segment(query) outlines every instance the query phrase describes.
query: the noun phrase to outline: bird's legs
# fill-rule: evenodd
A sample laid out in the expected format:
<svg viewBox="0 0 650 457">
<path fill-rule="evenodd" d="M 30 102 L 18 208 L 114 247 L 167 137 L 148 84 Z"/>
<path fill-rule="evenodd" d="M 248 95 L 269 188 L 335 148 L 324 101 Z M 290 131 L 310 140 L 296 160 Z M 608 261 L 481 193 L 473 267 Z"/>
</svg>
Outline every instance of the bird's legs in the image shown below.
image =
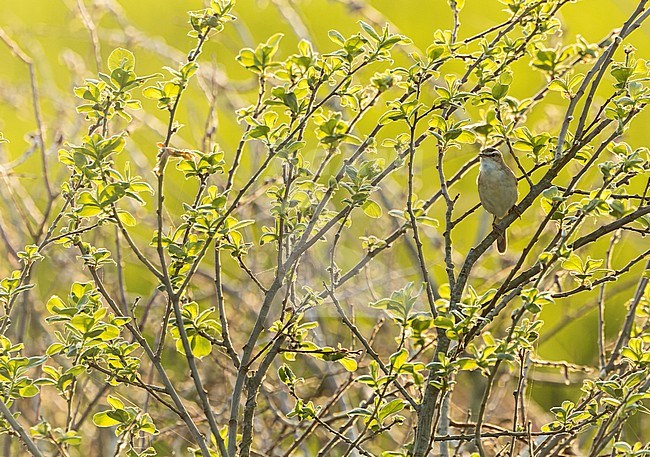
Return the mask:
<svg viewBox="0 0 650 457">
<path fill-rule="evenodd" d="M 520 218 L 522 217 L 522 213 L 519 210 L 518 206 L 516 205 L 514 205 L 509 211 L 509 213 L 514 213 Z"/>
</svg>

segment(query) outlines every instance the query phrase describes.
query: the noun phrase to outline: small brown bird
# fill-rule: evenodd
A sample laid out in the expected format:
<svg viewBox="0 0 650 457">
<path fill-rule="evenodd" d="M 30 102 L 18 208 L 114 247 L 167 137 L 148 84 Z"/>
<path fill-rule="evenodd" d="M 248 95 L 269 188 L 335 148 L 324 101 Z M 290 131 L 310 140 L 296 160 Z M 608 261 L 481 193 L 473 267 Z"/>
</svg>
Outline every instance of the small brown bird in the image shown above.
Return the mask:
<svg viewBox="0 0 650 457">
<path fill-rule="evenodd" d="M 517 186 L 517 180 L 514 174 L 504 161 L 501 153 L 497 148 L 489 147 L 479 152 L 480 162 L 480 168 L 477 182 L 479 195 L 482 206 L 490 213 L 494 216 L 493 225 L 506 216 L 516 203 L 518 197 Z M 497 247 L 500 254 L 505 253 L 507 246 L 507 240 L 505 230 L 497 237 Z"/>
</svg>

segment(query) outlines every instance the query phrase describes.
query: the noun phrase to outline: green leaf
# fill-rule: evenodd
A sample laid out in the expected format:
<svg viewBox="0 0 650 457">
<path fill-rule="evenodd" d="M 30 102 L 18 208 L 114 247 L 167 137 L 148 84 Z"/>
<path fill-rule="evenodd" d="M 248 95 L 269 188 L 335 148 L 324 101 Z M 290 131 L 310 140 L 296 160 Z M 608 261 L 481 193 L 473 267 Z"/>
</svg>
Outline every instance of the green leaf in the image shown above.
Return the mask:
<svg viewBox="0 0 650 457">
<path fill-rule="evenodd" d="M 377 33 L 372 26 L 361 20 L 360 19 L 359 23 L 362 29 L 369 35 L 374 39 L 377 41 L 381 41 L 381 38 Z"/>
<path fill-rule="evenodd" d="M 351 410 L 346 413 L 350 416 L 372 416 L 373 412 L 368 409 L 364 408 L 355 408 Z"/>
<path fill-rule="evenodd" d="M 380 206 L 375 202 L 371 200 L 366 200 L 362 206 L 364 213 L 368 216 L 372 218 L 379 218 L 382 216 L 383 212 Z"/>
<path fill-rule="evenodd" d="M 32 397 L 38 394 L 39 390 L 35 385 L 31 384 L 28 385 L 23 387 L 19 389 L 19 393 L 21 397 L 28 398 Z"/>
<path fill-rule="evenodd" d="M 402 410 L 406 405 L 406 401 L 399 399 L 395 399 L 382 406 L 379 410 L 379 417 L 381 421 L 390 415 L 394 414 Z"/>
<path fill-rule="evenodd" d="M 114 396 L 108 394 L 107 399 L 107 403 L 115 409 L 124 409 L 125 407 L 124 403 L 121 400 Z"/>
<path fill-rule="evenodd" d="M 337 362 L 341 364 L 348 372 L 355 372 L 359 366 L 354 358 L 347 357 L 343 357 L 345 358 L 338 359 Z"/>
<path fill-rule="evenodd" d="M 454 328 L 455 324 L 454 320 L 452 318 L 443 316 L 439 316 L 434 319 L 434 326 L 439 328 L 446 329 L 450 329 Z"/>
<path fill-rule="evenodd" d="M 95 322 L 94 318 L 87 315 L 76 315 L 70 320 L 70 324 L 75 328 L 81 332 L 84 333 L 88 332 L 91 329 Z"/>
<path fill-rule="evenodd" d="M 142 90 L 142 92 L 143 96 L 150 99 L 154 99 L 156 100 L 160 99 L 163 95 L 162 90 L 157 87 L 153 86 L 149 86 Z"/>
<path fill-rule="evenodd" d="M 127 226 L 133 226 L 137 225 L 137 221 L 133 215 L 129 212 L 124 210 L 118 210 L 117 213 L 118 217 L 123 224 Z"/>
<path fill-rule="evenodd" d="M 212 346 L 209 340 L 204 337 L 200 335 L 195 334 L 193 335 L 188 335 L 188 338 L 191 349 L 194 356 L 200 359 L 210 354 L 212 350 Z M 177 349 L 180 353 L 185 354 L 183 344 L 180 336 L 176 341 L 176 345 Z"/>
<path fill-rule="evenodd" d="M 135 64 L 135 59 L 134 54 L 130 51 L 123 48 L 117 48 L 112 51 L 108 59 L 108 67 L 111 72 L 117 69 L 121 69 L 130 71 L 134 70 Z"/>
<path fill-rule="evenodd" d="M 46 356 L 51 356 L 57 354 L 65 348 L 65 345 L 61 343 L 52 343 L 48 348 L 46 352 Z"/>
<path fill-rule="evenodd" d="M 398 373 L 400 369 L 408 360 L 408 351 L 403 348 L 401 350 L 395 353 L 390 356 L 390 361 L 394 372 Z"/>
<path fill-rule="evenodd" d="M 337 31 L 332 29 L 328 33 L 329 38 L 336 44 L 340 46 L 343 46 L 345 42 L 345 39 L 342 34 Z"/>
<path fill-rule="evenodd" d="M 46 305 L 47 310 L 52 314 L 58 314 L 59 312 L 67 307 L 66 305 L 60 297 L 56 295 L 53 295 L 48 301 Z"/>
<path fill-rule="evenodd" d="M 468 358 L 462 358 L 458 360 L 458 366 L 460 370 L 471 371 L 477 369 L 478 367 L 476 360 Z"/>
<path fill-rule="evenodd" d="M 82 438 L 75 430 L 71 430 L 64 433 L 59 439 L 60 442 L 72 446 L 78 446 L 82 443 Z"/>
<path fill-rule="evenodd" d="M 509 89 L 509 86 L 505 84 L 495 84 L 491 91 L 492 96 L 496 99 L 498 100 L 504 97 L 507 93 Z"/>
<path fill-rule="evenodd" d="M 575 254 L 576 253 L 571 253 L 568 259 L 563 262 L 562 265 L 563 268 L 571 272 L 577 272 L 579 273 L 583 271 L 583 263 L 580 257 Z"/>
<path fill-rule="evenodd" d="M 102 208 L 94 204 L 87 204 L 89 205 L 85 205 L 77 212 L 78 216 L 83 217 L 92 217 L 98 215 L 102 212 Z"/>
<path fill-rule="evenodd" d="M 121 423 L 121 421 L 114 419 L 107 414 L 111 411 L 105 411 L 97 413 L 93 416 L 93 423 L 99 427 L 109 427 L 117 425 Z"/>
<path fill-rule="evenodd" d="M 563 80 L 559 79 L 555 79 L 549 84 L 548 89 L 554 91 L 560 91 L 560 92 L 564 91 L 568 91 L 568 88 Z"/>
</svg>

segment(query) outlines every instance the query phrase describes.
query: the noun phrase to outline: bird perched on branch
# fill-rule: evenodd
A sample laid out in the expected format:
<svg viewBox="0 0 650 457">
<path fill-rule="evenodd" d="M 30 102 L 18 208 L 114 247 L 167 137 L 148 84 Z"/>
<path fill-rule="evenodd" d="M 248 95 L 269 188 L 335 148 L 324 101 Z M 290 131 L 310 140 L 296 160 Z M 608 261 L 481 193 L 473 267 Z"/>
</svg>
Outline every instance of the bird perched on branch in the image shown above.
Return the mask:
<svg viewBox="0 0 650 457">
<path fill-rule="evenodd" d="M 477 182 L 479 195 L 482 206 L 490 213 L 494 216 L 493 225 L 505 217 L 514 206 L 518 197 L 517 184 L 517 180 L 514 174 L 504 161 L 501 153 L 497 148 L 489 147 L 479 152 L 480 162 L 480 168 Z M 507 245 L 506 231 L 499 231 L 499 235 L 497 239 L 497 247 L 500 254 L 506 253 Z"/>
</svg>

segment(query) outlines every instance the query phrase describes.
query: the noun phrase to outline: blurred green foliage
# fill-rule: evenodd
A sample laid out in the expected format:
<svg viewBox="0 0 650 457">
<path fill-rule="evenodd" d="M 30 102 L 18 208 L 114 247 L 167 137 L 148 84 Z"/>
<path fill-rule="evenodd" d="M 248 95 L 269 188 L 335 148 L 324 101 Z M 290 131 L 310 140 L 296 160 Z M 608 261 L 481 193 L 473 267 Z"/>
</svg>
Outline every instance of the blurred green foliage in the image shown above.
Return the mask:
<svg viewBox="0 0 650 457">
<path fill-rule="evenodd" d="M 224 151 L 235 151 L 243 130 L 232 112 L 253 102 L 257 94 L 256 78 L 239 63 L 248 62 L 245 55 L 236 60 L 241 48 L 255 46 L 284 33 L 276 53 L 283 58 L 293 53 L 301 38 L 310 39 L 316 51 L 325 52 L 335 49 L 327 34 L 334 27 L 346 37 L 358 31 L 357 18 L 377 24 L 390 23 L 392 32 L 405 34 L 413 40 L 404 53 L 394 52 L 397 65 L 408 62 L 407 52 L 423 52 L 431 42 L 434 30 L 452 26 L 452 14 L 445 1 L 409 0 L 327 1 L 323 0 L 241 0 L 236 7 L 237 22 L 206 44 L 200 63 L 205 70 L 190 87 L 176 118 L 185 126 L 174 139 L 174 147 L 201 149 L 208 120 L 215 109 L 214 139 Z M 19 1 L 3 8 L 0 27 L 34 60 L 48 145 L 77 140 L 85 128 L 75 110 L 74 88 L 96 73 L 114 48 L 123 47 L 136 53 L 138 75 L 158 74 L 163 66 L 175 67 L 194 43 L 187 35 L 186 10 L 204 7 L 201 1 L 109 0 L 86 2 L 85 8 L 94 25 L 90 30 L 79 11 L 78 1 Z M 0 150 L 0 163 L 16 165 L 2 180 L 19 180 L 37 204 L 44 201 L 38 154 L 30 153 L 35 126 L 27 67 L 5 46 L 0 46 L 0 130 L 10 142 Z M 545 322 L 538 353 L 547 358 L 591 366 L 597 358 L 596 308 L 584 305 L 596 300 L 596 290 L 560 301 L 546 307 L 541 315 Z M 637 2 L 630 0 L 587 0 L 568 5 L 560 14 L 566 42 L 573 42 L 578 35 L 596 43 L 624 21 Z M 144 110 L 136 112 L 129 142 L 119 161 L 129 161 L 138 174 L 151 177 L 167 114 L 156 109 L 156 100 L 143 99 Z M 37 269 L 31 282 L 37 283 L 34 304 L 23 324 L 36 343 L 40 343 L 38 307 L 56 293 L 66 294 L 75 275 L 70 271 L 55 269 L 67 254 L 60 250 L 53 261 Z M 368 275 L 369 286 L 384 296 L 411 281 L 419 281 L 419 271 L 403 245 L 398 245 Z M 463 38 L 486 29 L 507 17 L 496 1 L 467 0 L 461 16 Z M 531 397 L 545 410 L 579 394 L 577 386 L 565 387 L 561 376 L 543 371 L 531 381 Z M 626 312 L 625 305 L 638 278 L 639 266 L 629 280 L 624 278 L 608 290 L 606 336 L 614 339 Z M 340 248 L 339 265 L 344 271 L 355 264 L 362 246 L 357 237 L 384 236 L 392 226 L 378 226 L 368 217 L 365 224 L 358 224 Z M 566 102 L 558 91 L 528 117 L 527 125 L 537 131 L 556 130 Z M 180 171 L 170 168 L 166 186 L 168 211 L 179 215 L 188 196 L 196 193 L 196 182 L 184 179 Z M 510 95 L 523 98 L 546 83 L 544 75 L 523 62 L 515 64 Z M 130 294 L 149 298 L 154 285 L 131 253 L 125 258 L 130 272 L 124 279 Z M 419 172 L 415 183 L 417 195 L 430 196 L 436 189 L 434 154 L 425 152 L 415 159 Z M 477 231 L 455 241 L 455 249 L 465 253 L 491 229 L 485 212 L 479 211 L 470 216 L 469 225 Z M 645 110 L 626 133 L 624 138 L 633 148 L 650 144 L 650 111 Z M 445 269 L 439 237 L 427 233 L 431 273 L 438 284 L 445 283 Z M 402 177 L 389 177 L 382 186 L 388 199 L 369 212 L 395 209 L 389 203 L 403 200 L 406 191 Z M 462 183 L 457 211 L 461 214 L 477 202 L 473 173 Z M 463 146 L 446 162 L 450 176 L 477 153 L 476 146 Z M 650 27 L 647 23 L 631 39 L 639 57 L 650 58 Z M 646 245 L 628 244 L 617 250 L 611 262 L 620 265 L 647 249 Z M 263 152 L 252 146 L 242 158 L 243 177 L 251 174 Z M 525 218 L 513 223 L 511 242 L 515 250 L 523 247 L 526 241 L 518 241 L 518 234 L 530 233 L 529 221 Z M 488 261 L 479 275 L 486 282 L 502 276 L 500 259 Z M 132 231 L 140 242 L 152 231 L 154 218 L 139 221 Z M 247 326 L 252 311 L 246 303 L 253 291 L 241 291 L 241 325 Z M 338 319 L 332 310 L 321 312 L 321 325 L 327 336 L 328 324 L 333 330 Z M 224 258 L 226 276 L 237 288 L 236 261 Z M 364 132 L 377 123 L 377 115 L 361 119 L 358 128 Z M 53 182 L 61 182 L 67 171 L 61 166 L 53 167 Z M 648 435 L 647 419 L 635 419 L 638 433 Z M 368 327 L 375 315 L 360 311 L 359 321 Z M 24 195 L 8 195 L 6 188 L 0 190 L 4 200 L 23 199 Z M 19 225 L 16 216 L 3 216 L 3 225 Z M 342 157 L 335 157 L 325 170 L 338 170 Z M 330 346 L 347 336 L 333 332 Z M 605 252 L 608 240 L 601 240 L 595 249 Z M 442 201 L 430 213 L 444 214 Z M 383 137 L 390 138 L 397 128 L 390 126 Z M 22 246 L 30 242 L 28 238 L 11 240 Z M 168 356 L 175 362 L 182 366 L 183 359 L 177 355 Z M 269 271 L 261 271 L 261 278 L 272 278 Z M 465 375 L 470 382 L 477 382 L 473 373 Z M 316 151 L 304 151 L 311 161 Z M 423 94 L 424 101 L 431 101 L 432 94 Z M 372 295 L 366 288 L 357 292 Z M 396 336 L 387 330 L 382 336 Z M 642 194 L 642 186 L 632 190 Z M 96 50 L 102 59 L 95 61 Z"/>
</svg>

